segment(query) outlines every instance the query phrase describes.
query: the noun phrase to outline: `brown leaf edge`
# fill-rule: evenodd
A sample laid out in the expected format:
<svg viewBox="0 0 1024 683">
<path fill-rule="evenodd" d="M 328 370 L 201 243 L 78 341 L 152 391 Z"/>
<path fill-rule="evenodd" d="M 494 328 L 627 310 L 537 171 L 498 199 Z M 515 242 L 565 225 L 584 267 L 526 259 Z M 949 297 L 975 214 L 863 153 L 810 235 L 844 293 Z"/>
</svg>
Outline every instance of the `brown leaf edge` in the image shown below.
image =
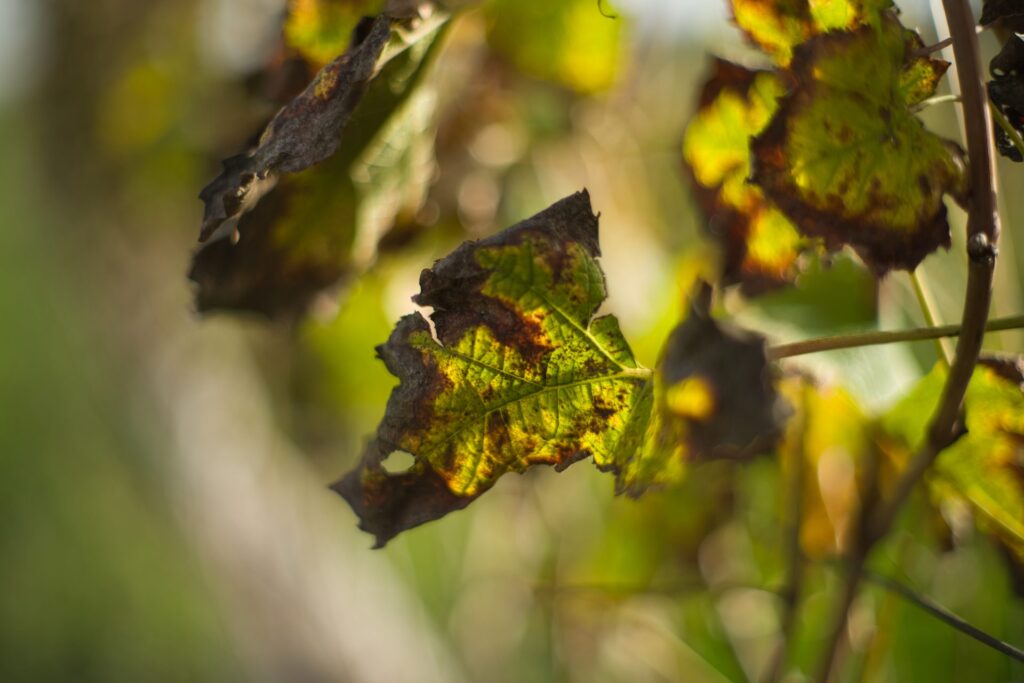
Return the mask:
<svg viewBox="0 0 1024 683">
<path fill-rule="evenodd" d="M 199 241 L 206 241 L 222 225 L 242 212 L 246 204 L 256 200 L 252 195 L 259 181 L 271 179 L 274 174 L 301 171 L 333 155 L 341 143 L 341 133 L 366 90 L 380 56 L 390 37 L 390 19 L 383 15 L 374 18 L 366 18 L 356 27 L 351 45 L 347 51 L 322 69 L 304 91 L 276 114 L 261 135 L 258 144 L 247 152 L 224 160 L 222 172 L 201 191 L 200 197 L 205 206 Z"/>
<path fill-rule="evenodd" d="M 720 245 L 722 251 L 721 284 L 725 286 L 737 285 L 744 296 L 755 297 L 791 284 L 796 280 L 798 268 L 794 267 L 793 272 L 786 277 L 780 278 L 761 272 L 749 272 L 743 268 L 747 256 L 751 225 L 751 216 L 721 201 L 721 186 L 709 187 L 699 182 L 693 169 L 684 159 L 682 163 L 684 175 L 705 218 L 704 229 L 711 238 Z M 723 91 L 730 90 L 746 99 L 755 79 L 766 70 L 753 70 L 717 56 L 712 56 L 709 76 L 700 91 L 694 116 L 697 116 L 715 101 Z M 765 197 L 765 207 L 771 206 Z"/>
<path fill-rule="evenodd" d="M 823 238 L 826 248 L 835 251 L 849 244 L 879 278 L 894 269 L 914 270 L 925 257 L 940 247 L 947 249 L 952 245 L 946 205 L 942 201 L 934 214 L 920 217 L 919 229 L 908 233 L 897 233 L 883 224 L 872 223 L 855 216 L 844 215 L 844 203 L 838 199 L 830 209 L 816 208 L 805 203 L 788 185 L 789 174 L 784 163 L 789 118 L 813 101 L 821 84 L 812 77 L 818 51 L 835 44 L 857 40 L 862 33 L 875 30 L 866 27 L 854 32 L 825 34 L 814 38 L 797 47 L 788 74 L 793 85 L 789 94 L 781 99 L 779 108 L 769 125 L 752 142 L 752 180 L 794 223 L 800 232 L 808 236 Z M 945 141 L 954 154 L 963 157 L 963 151 L 956 143 Z M 955 200 L 962 201 L 963 197 L 954 196 Z"/>
<path fill-rule="evenodd" d="M 464 508 L 479 496 L 462 496 L 452 493 L 444 479 L 419 458 L 408 471 L 391 475 L 384 467 L 385 459 L 400 449 L 401 436 L 413 425 L 428 425 L 432 419 L 431 402 L 444 388 L 436 370 L 408 342 L 412 335 L 430 331 L 430 326 L 421 313 L 413 313 L 401 318 L 386 343 L 377 347 L 377 354 L 392 374 L 399 378 L 399 385 L 393 390 L 375 438 L 368 445 L 359 465 L 330 487 L 347 501 L 359 518 L 359 528 L 374 535 L 377 549 L 401 532 Z M 538 214 L 491 237 L 465 243 L 420 275 L 421 293 L 413 298 L 419 305 L 435 307 L 431 317 L 439 340 L 444 344 L 454 344 L 468 327 L 486 324 L 499 340 L 514 344 L 528 354 L 532 351 L 529 334 L 518 318 L 499 301 L 478 292 L 488 275 L 473 256 L 481 248 L 516 244 L 531 233 L 540 233 L 555 243 L 579 242 L 595 257 L 600 255 L 598 243 L 598 218 L 593 213 L 586 189 L 563 199 Z M 586 456 L 584 451 L 573 453 L 557 466 L 560 470 Z"/>
</svg>

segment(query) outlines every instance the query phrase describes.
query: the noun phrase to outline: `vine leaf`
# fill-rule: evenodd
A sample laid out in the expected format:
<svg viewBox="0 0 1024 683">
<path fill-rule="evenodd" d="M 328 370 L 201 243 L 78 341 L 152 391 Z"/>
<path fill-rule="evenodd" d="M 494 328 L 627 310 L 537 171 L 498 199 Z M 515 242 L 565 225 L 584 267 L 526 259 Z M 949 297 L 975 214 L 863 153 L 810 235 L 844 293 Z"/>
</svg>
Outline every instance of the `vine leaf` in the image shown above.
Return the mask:
<svg viewBox="0 0 1024 683">
<path fill-rule="evenodd" d="M 769 125 L 753 142 L 753 179 L 805 235 L 823 237 L 831 248 L 848 243 L 879 276 L 894 268 L 913 269 L 929 253 L 951 242 L 943 195 L 964 196 L 966 179 L 961 149 L 927 131 L 909 108 L 931 93 L 946 64 L 913 55 L 918 42 L 892 18 L 876 29 L 867 27 L 851 33 L 832 33 L 814 38 L 797 48 L 791 67 L 793 87 Z"/>
<path fill-rule="evenodd" d="M 225 160 L 223 172 L 202 190 L 200 197 L 205 202 L 205 212 L 199 240 L 205 241 L 226 221 L 238 215 L 247 201 L 257 199 L 251 196 L 261 181 L 270 180 L 275 174 L 299 172 L 331 156 L 342 142 L 340 134 L 365 91 L 391 33 L 388 19 L 381 15 L 358 30 L 348 51 L 323 68 L 305 90 L 274 117 L 261 135 L 258 144 L 248 152 Z"/>
<path fill-rule="evenodd" d="M 688 464 L 720 459 L 746 460 L 771 450 L 781 438 L 785 424 L 791 413 L 790 405 L 779 393 L 766 354 L 766 340 L 760 335 L 714 319 L 706 313 L 706 307 L 695 304 L 686 320 L 675 328 L 668 337 L 653 381 L 654 409 L 643 439 L 633 456 L 620 465 L 618 489 L 636 497 L 651 488 L 673 484 L 682 480 Z"/>
<path fill-rule="evenodd" d="M 502 475 L 542 463 L 562 469 L 589 456 L 600 469 L 619 474 L 619 489 L 637 495 L 653 482 L 675 450 L 671 441 L 685 435 L 689 444 L 681 455 L 691 458 L 733 456 L 764 441 L 752 432 L 762 423 L 758 384 L 768 377 L 762 339 L 744 338 L 751 352 L 730 343 L 730 335 L 707 335 L 714 324 L 708 317 L 685 323 L 669 343 L 659 375 L 638 365 L 613 316 L 593 317 L 607 294 L 599 265 L 598 224 L 585 191 L 563 199 L 537 215 L 490 238 L 464 244 L 422 274 L 416 303 L 433 308 L 430 325 L 420 313 L 404 316 L 377 353 L 400 382 L 392 394 L 383 419 L 359 466 L 333 485 L 359 515 L 361 528 L 374 534 L 379 547 L 404 530 L 462 508 L 490 488 Z M 667 456 L 638 465 L 653 430 L 664 427 L 658 445 Z M 385 463 L 396 451 L 410 454 L 415 461 L 405 473 L 388 473 Z M 704 393 L 695 400 L 673 395 L 672 391 L 688 379 Z M 675 410 L 653 419 L 656 394 L 669 397 L 662 404 Z M 759 355 L 748 363 L 747 352 Z M 750 409 L 752 417 L 736 413 Z"/>
<path fill-rule="evenodd" d="M 966 433 L 938 457 L 928 480 L 933 498 L 941 501 L 951 498 L 966 501 L 973 511 L 980 529 L 993 535 L 1010 549 L 1019 562 L 1024 562 L 1024 359 L 988 356 L 975 369 L 965 399 Z M 886 433 L 895 440 L 895 457 L 902 461 L 923 438 L 927 421 L 939 399 L 946 375 L 945 367 L 938 366 L 881 420 Z"/>
<path fill-rule="evenodd" d="M 992 102 L 1018 132 L 1024 134 L 1024 40 L 1012 33 L 1001 50 L 990 62 L 990 72 L 994 79 L 988 83 L 988 92 Z M 1002 155 L 1016 162 L 1024 161 L 1024 157 L 1000 125 L 994 126 L 997 148 Z"/>
<path fill-rule="evenodd" d="M 378 55 L 370 71 L 376 73 L 368 83 L 357 88 L 343 121 L 337 118 L 318 133 L 314 128 L 325 120 L 313 117 L 310 128 L 298 133 L 310 146 L 319 135 L 335 142 L 315 153 L 324 157 L 312 167 L 290 172 L 278 168 L 261 181 L 251 179 L 244 206 L 240 203 L 214 239 L 207 240 L 194 257 L 189 277 L 199 285 L 196 296 L 198 310 L 231 309 L 256 311 L 272 317 L 294 317 L 304 312 L 322 292 L 359 273 L 376 255 L 377 242 L 401 211 L 414 211 L 422 200 L 432 168 L 434 97 L 421 97 L 418 87 L 439 47 L 447 16 L 437 12 L 429 19 L 389 28 L 389 20 L 381 17 L 363 26 L 371 26 L 370 37 L 355 40 L 352 49 L 360 52 L 376 31 L 382 31 L 387 47 L 371 50 Z M 308 88 L 274 118 L 275 122 L 293 108 L 302 119 L 307 96 L 336 63 L 351 63 L 344 56 L 327 66 Z M 217 196 L 207 208 L 230 205 L 233 200 Z M 224 174 L 204 192 L 225 179 Z"/>
<path fill-rule="evenodd" d="M 1018 32 L 1024 29 L 1024 8 L 1018 0 L 985 0 L 979 24 L 985 26 L 999 22 L 1012 31 Z"/>
<path fill-rule="evenodd" d="M 785 91 L 780 77 L 771 72 L 750 70 L 717 57 L 712 63 L 710 76 L 702 88 L 696 113 L 684 132 L 683 157 L 711 234 L 721 245 L 723 254 L 722 279 L 724 284 L 740 284 L 745 295 L 757 294 L 793 281 L 798 273 L 798 259 L 807 242 L 784 215 L 766 199 L 760 189 L 747 181 L 750 171 L 750 142 L 768 123 L 777 108 L 777 100 Z"/>
<path fill-rule="evenodd" d="M 882 13 L 893 5 L 891 0 L 731 0 L 734 21 L 750 40 L 782 66 L 788 65 L 792 58 L 794 49 L 814 36 L 833 31 L 849 31 L 864 25 L 875 25 L 880 21 Z"/>
</svg>

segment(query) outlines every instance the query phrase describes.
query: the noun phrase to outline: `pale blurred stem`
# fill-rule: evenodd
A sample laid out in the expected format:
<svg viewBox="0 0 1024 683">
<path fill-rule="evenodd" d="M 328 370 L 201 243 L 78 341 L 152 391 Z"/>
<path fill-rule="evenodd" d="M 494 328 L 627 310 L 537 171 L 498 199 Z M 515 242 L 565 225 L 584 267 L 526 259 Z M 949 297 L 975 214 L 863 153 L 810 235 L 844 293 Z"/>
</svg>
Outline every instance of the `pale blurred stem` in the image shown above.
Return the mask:
<svg viewBox="0 0 1024 683">
<path fill-rule="evenodd" d="M 937 96 L 926 99 L 913 107 L 912 111 L 917 112 L 921 111 L 931 106 L 948 103 L 957 103 L 961 101 L 961 97 L 956 94 L 947 94 L 945 95 Z"/>
<path fill-rule="evenodd" d="M 804 560 L 800 542 L 804 482 L 806 467 L 803 440 L 799 439 L 799 445 L 792 454 L 792 460 L 785 490 L 788 497 L 788 511 L 785 530 L 787 573 L 786 580 L 779 593 L 783 608 L 781 637 L 760 680 L 770 683 L 780 681 L 785 672 L 788 653 L 796 627 L 802 591 Z M 800 423 L 795 426 L 797 434 L 804 434 L 806 425 L 805 411 L 800 411 Z"/>
<path fill-rule="evenodd" d="M 968 201 L 967 239 L 968 263 L 968 280 L 961 326 L 955 357 L 948 373 L 939 403 L 927 430 L 924 444 L 912 459 L 886 499 L 875 509 L 869 510 L 864 500 L 860 518 L 868 523 L 858 537 L 849 559 L 851 569 L 835 609 L 837 627 L 829 634 L 815 680 L 826 682 L 831 678 L 845 630 L 849 608 L 855 599 L 870 551 L 888 532 L 911 493 L 940 452 L 964 432 L 961 416 L 963 399 L 981 349 L 990 307 L 999 225 L 997 210 L 994 166 L 993 131 L 973 15 L 968 0 L 943 0 L 946 19 L 949 26 L 964 110 L 971 191 Z"/>
<path fill-rule="evenodd" d="M 938 323 L 934 298 L 922 268 L 920 266 L 909 274 L 916 298 L 925 321 L 930 328 L 938 328 Z M 947 345 L 944 338 L 936 338 L 935 343 L 939 359 L 947 369 L 952 361 L 952 352 Z"/>
<path fill-rule="evenodd" d="M 994 104 L 990 104 L 991 113 L 995 120 L 1007 136 L 1019 153 L 1024 157 L 1024 140 L 1019 133 L 1000 110 Z"/>
<path fill-rule="evenodd" d="M 916 328 L 907 330 L 881 331 L 819 338 L 768 347 L 767 354 L 770 360 L 776 360 L 828 351 L 905 342 L 924 341 L 947 337 L 955 337 L 960 335 L 962 327 L 958 323 L 931 328 Z M 1009 317 L 993 319 L 987 322 L 984 328 L 984 332 L 993 332 L 1020 329 L 1024 329 L 1024 316 Z"/>
</svg>

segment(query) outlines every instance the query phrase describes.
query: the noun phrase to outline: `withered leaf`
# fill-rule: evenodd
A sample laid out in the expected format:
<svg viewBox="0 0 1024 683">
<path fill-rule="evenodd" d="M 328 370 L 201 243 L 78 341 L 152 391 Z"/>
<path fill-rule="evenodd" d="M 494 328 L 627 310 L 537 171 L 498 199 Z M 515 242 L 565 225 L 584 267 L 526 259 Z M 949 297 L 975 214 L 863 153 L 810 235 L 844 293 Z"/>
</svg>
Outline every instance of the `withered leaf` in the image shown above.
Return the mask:
<svg viewBox="0 0 1024 683">
<path fill-rule="evenodd" d="M 741 457 L 769 443 L 781 430 L 782 411 L 769 379 L 763 338 L 724 328 L 706 316 L 694 315 L 672 335 L 657 374 L 637 364 L 614 316 L 593 317 L 606 296 L 604 277 L 599 266 L 598 224 L 585 191 L 563 199 L 537 215 L 488 239 L 464 244 L 421 274 L 417 304 L 432 307 L 433 330 L 420 313 L 404 316 L 377 353 L 398 380 L 376 435 L 358 466 L 333 486 L 360 516 L 360 527 L 375 535 L 378 547 L 404 530 L 462 508 L 493 486 L 501 476 L 543 463 L 561 469 L 590 456 L 600 469 L 618 474 L 618 489 L 637 496 L 652 485 L 673 482 L 685 461 L 708 457 Z M 390 474 L 383 463 L 395 452 L 409 453 L 415 460 L 406 473 Z"/>
<path fill-rule="evenodd" d="M 647 424 L 650 371 L 638 366 L 613 316 L 593 317 L 606 295 L 603 275 L 598 265 L 598 226 L 585 191 L 562 200 L 543 212 L 486 240 L 466 243 L 421 275 L 417 304 L 433 307 L 434 338 L 426 319 L 418 313 L 404 317 L 377 353 L 401 383 L 393 392 L 376 437 L 359 466 L 334 486 L 361 516 L 361 528 L 374 534 L 381 546 L 398 532 L 463 507 L 491 487 L 503 474 L 543 463 L 562 468 L 590 455 L 603 469 L 613 469 L 635 441 L 636 423 Z M 409 473 L 390 475 L 382 463 L 393 451 L 405 451 L 416 459 Z"/>
<path fill-rule="evenodd" d="M 943 198 L 946 193 L 963 197 L 966 181 L 961 149 L 927 131 L 909 108 L 932 92 L 945 63 L 918 57 L 913 50 L 920 42 L 891 18 L 876 29 L 867 27 L 851 33 L 832 33 L 817 37 L 798 47 L 791 67 L 792 87 L 770 124 L 753 142 L 753 179 L 805 235 L 823 237 L 831 247 L 849 244 L 879 276 L 894 268 L 913 269 L 931 251 L 950 244 L 950 235 Z"/>
<path fill-rule="evenodd" d="M 294 318 L 304 313 L 311 303 L 365 268 L 376 256 L 376 244 L 401 210 L 414 210 L 422 200 L 432 168 L 434 98 L 420 96 L 417 86 L 426 74 L 441 43 L 448 16 L 437 12 L 428 19 L 388 27 L 385 18 L 372 23 L 390 32 L 391 38 L 375 65 L 376 75 L 370 80 L 341 129 L 335 132 L 336 145 L 330 155 L 308 169 L 276 175 L 259 184 L 273 186 L 258 198 L 255 191 L 241 213 L 224 224 L 234 228 L 234 237 L 222 234 L 204 244 L 195 256 L 189 277 L 198 284 L 196 299 L 199 311 L 218 309 L 257 311 L 270 317 Z"/>
<path fill-rule="evenodd" d="M 750 70 L 722 59 L 713 59 L 709 77 L 701 91 L 697 109 L 684 134 L 683 159 L 696 191 L 697 199 L 707 219 L 707 230 L 721 246 L 723 257 L 721 278 L 724 284 L 740 284 L 745 295 L 754 295 L 793 281 L 798 273 L 799 256 L 808 245 L 789 220 L 767 199 L 759 188 L 750 182 L 750 142 L 768 123 L 777 108 L 777 99 L 785 93 L 781 77 L 771 72 Z"/>
<path fill-rule="evenodd" d="M 363 95 L 391 33 L 388 17 L 380 16 L 358 27 L 349 50 L 324 67 L 302 93 L 275 116 L 263 132 L 256 147 L 243 154 L 224 160 L 224 170 L 199 194 L 206 207 L 199 240 L 205 241 L 223 224 L 240 213 L 259 181 L 271 180 L 278 174 L 299 172 L 331 156 L 341 143 L 341 133 Z"/>
<path fill-rule="evenodd" d="M 986 26 L 999 22 L 1007 29 L 1017 32 L 1024 30 L 1024 4 L 1017 0 L 984 0 L 982 13 L 979 21 L 979 25 Z"/>
<path fill-rule="evenodd" d="M 773 372 L 766 355 L 766 341 L 762 336 L 711 317 L 703 306 L 694 305 L 685 321 L 676 327 L 668 337 L 653 379 L 654 408 L 648 426 L 635 454 L 620 466 L 618 488 L 635 497 L 651 487 L 675 483 L 683 477 L 687 466 L 709 460 L 721 459 L 742 460 L 770 451 L 780 438 L 791 411 L 787 402 L 779 394 Z"/>
<path fill-rule="evenodd" d="M 994 79 L 988 83 L 988 92 L 992 102 L 1019 133 L 1024 134 L 1024 41 L 1019 36 L 1011 34 L 1001 51 L 990 61 L 990 72 Z M 1016 162 L 1024 161 L 1024 157 L 1013 143 L 1005 130 L 1000 125 L 994 127 L 998 151 L 1004 156 Z"/>
</svg>

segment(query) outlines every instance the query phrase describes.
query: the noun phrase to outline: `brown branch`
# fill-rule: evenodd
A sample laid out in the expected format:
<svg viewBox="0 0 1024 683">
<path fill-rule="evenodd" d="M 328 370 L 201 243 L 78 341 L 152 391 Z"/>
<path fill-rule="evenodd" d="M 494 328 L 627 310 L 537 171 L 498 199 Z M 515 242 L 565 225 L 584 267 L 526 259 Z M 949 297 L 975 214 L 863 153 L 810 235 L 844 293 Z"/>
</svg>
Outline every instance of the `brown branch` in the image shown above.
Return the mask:
<svg viewBox="0 0 1024 683">
<path fill-rule="evenodd" d="M 981 348 L 990 306 L 999 224 L 997 211 L 994 166 L 993 133 L 974 20 L 968 0 L 942 0 L 949 25 L 963 103 L 971 183 L 968 211 L 968 280 L 961 326 L 955 358 L 947 377 L 939 404 L 927 430 L 926 440 L 898 481 L 893 492 L 872 515 L 862 514 L 862 518 L 869 522 L 850 556 L 851 570 L 836 611 L 838 627 L 830 634 L 816 680 L 826 683 L 831 678 L 850 606 L 854 600 L 867 558 L 875 544 L 886 535 L 909 496 L 939 452 L 958 438 L 963 430 L 961 415 L 963 399 Z"/>
</svg>

